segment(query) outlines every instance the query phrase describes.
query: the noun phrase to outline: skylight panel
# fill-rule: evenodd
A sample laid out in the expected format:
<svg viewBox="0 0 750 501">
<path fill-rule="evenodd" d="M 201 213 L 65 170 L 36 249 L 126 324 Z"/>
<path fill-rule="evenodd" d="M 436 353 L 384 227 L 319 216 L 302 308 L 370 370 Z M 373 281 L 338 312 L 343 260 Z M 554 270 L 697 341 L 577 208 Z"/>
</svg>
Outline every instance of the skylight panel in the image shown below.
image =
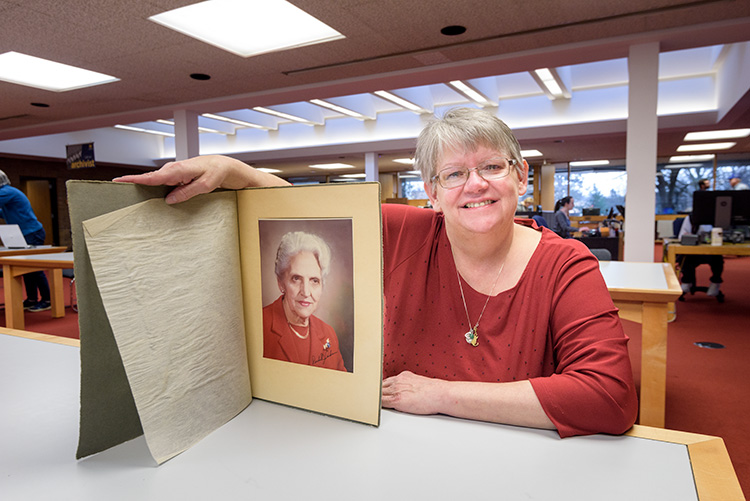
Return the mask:
<svg viewBox="0 0 750 501">
<path fill-rule="evenodd" d="M 152 16 L 149 19 L 161 25 L 243 57 L 247 57 L 345 38 L 342 34 L 293 5 L 284 0 L 208 0 Z"/>
</svg>

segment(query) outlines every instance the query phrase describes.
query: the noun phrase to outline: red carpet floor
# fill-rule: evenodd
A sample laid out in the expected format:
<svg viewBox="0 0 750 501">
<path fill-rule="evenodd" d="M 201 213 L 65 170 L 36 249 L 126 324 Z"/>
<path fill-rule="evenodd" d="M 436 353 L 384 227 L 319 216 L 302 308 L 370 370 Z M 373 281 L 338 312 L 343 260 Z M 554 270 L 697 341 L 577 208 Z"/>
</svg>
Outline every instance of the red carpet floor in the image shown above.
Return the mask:
<svg viewBox="0 0 750 501">
<path fill-rule="evenodd" d="M 750 494 L 750 370 L 750 258 L 729 258 L 725 259 L 724 283 L 721 287 L 727 298 L 723 304 L 701 293 L 688 297 L 686 302 L 677 302 L 677 319 L 669 325 L 667 371 L 666 428 L 723 437 L 746 497 Z M 78 315 L 71 310 L 68 283 L 66 279 L 66 316 L 61 319 L 52 319 L 50 311 L 25 314 L 26 330 L 74 338 L 78 337 Z M 631 337 L 630 348 L 636 381 L 640 378 L 640 324 L 624 321 L 625 331 Z M 709 268 L 701 265 L 698 269 L 698 284 L 708 284 Z M 723 344 L 725 349 L 707 349 L 696 346 L 695 342 L 710 342 Z M 4 315 L 0 315 L 0 325 L 4 325 Z M 660 246 L 656 251 L 656 256 L 661 256 Z"/>
</svg>

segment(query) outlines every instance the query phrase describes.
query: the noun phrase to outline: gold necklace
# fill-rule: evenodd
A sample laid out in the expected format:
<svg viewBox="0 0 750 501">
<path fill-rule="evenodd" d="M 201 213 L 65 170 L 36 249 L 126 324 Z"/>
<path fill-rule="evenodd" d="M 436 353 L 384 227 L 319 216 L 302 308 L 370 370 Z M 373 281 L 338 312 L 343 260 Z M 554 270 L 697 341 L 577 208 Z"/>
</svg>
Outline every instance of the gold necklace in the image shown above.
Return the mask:
<svg viewBox="0 0 750 501">
<path fill-rule="evenodd" d="M 288 324 L 290 328 L 297 337 L 301 339 L 306 339 L 309 335 L 309 328 L 308 330 L 304 336 L 300 334 L 297 330 L 295 330 L 291 323 L 288 323 Z"/>
<path fill-rule="evenodd" d="M 470 329 L 464 335 L 466 342 L 475 347 L 478 345 L 478 327 L 484 312 L 494 291 L 496 285 L 505 263 L 505 260 L 501 265 L 490 292 L 480 314 L 476 324 L 472 327 L 462 285 L 461 277 L 456 266 L 456 272 L 462 299 Z M 455 256 L 454 258 L 454 265 L 455 263 Z"/>
</svg>

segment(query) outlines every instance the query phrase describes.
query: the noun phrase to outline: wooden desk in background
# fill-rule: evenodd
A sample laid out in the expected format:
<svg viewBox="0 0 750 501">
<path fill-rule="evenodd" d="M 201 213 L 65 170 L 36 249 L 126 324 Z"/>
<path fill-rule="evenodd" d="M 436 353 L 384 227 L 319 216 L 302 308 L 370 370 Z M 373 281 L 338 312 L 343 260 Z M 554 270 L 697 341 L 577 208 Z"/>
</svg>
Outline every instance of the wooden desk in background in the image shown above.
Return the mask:
<svg viewBox="0 0 750 501">
<path fill-rule="evenodd" d="M 677 274 L 676 255 L 712 255 L 735 256 L 750 256 L 750 243 L 740 243 L 738 244 L 726 243 L 720 246 L 715 246 L 707 244 L 693 245 L 683 245 L 675 241 L 664 240 L 664 246 L 666 253 L 666 260 Z"/>
<path fill-rule="evenodd" d="M 639 424 L 664 428 L 665 420 L 666 368 L 668 315 L 668 305 L 679 297 L 682 292 L 673 269 L 667 263 L 647 263 L 608 261 L 601 261 L 599 265 L 609 291 L 621 318 L 642 324 L 642 338 Z"/>
<path fill-rule="evenodd" d="M 39 253 L 10 256 L 0 254 L 0 263 L 3 269 L 3 279 L 5 302 L 5 315 L 7 328 L 23 330 L 25 325 L 23 304 L 24 292 L 22 275 L 31 272 L 49 270 L 52 317 L 59 318 L 65 316 L 62 269 L 73 268 L 73 252 L 58 252 L 45 254 Z"/>
<path fill-rule="evenodd" d="M 21 249 L 14 248 L 12 249 L 5 247 L 0 247 L 0 257 L 7 257 L 21 255 L 32 254 L 55 253 L 65 252 L 68 248 L 61 246 L 38 246 L 34 247 Z"/>
<path fill-rule="evenodd" d="M 54 499 L 64 496 L 81 501 L 107 499 L 303 499 L 312 500 L 350 499 L 379 501 L 387 498 L 445 500 L 466 499 L 645 500 L 740 500 L 744 497 L 722 438 L 636 426 L 624 436 L 597 435 L 562 439 L 553 430 L 539 430 L 439 416 L 419 416 L 383 409 L 379 429 L 255 399 L 243 412 L 185 452 L 156 468 L 143 436 L 82 460 L 74 460 L 79 416 L 79 349 L 69 346 L 0 335 L 0 385 L 4 408 L 0 415 L 0 443 L 1 499 Z"/>
</svg>

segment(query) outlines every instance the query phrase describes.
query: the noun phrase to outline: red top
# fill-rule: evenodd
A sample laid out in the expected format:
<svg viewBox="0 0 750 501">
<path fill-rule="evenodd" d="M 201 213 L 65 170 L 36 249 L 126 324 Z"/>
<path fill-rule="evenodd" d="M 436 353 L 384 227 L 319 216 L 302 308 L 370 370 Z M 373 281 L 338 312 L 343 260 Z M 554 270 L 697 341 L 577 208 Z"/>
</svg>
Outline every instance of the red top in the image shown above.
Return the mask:
<svg viewBox="0 0 750 501">
<path fill-rule="evenodd" d="M 475 347 L 466 342 L 464 335 L 469 329 L 442 215 L 430 210 L 385 203 L 383 213 L 385 315 L 384 322 L 384 378 L 407 370 L 429 377 L 450 380 L 501 382 L 529 379 L 544 410 L 562 437 L 590 433 L 623 433 L 631 427 L 637 415 L 637 401 L 625 335 L 615 308 L 599 270 L 597 261 L 582 243 L 571 239 L 563 240 L 547 229 L 539 229 L 529 220 L 515 221 L 542 232 L 541 240 L 516 286 L 490 299 L 479 326 L 479 345 Z M 464 282 L 463 288 L 472 325 L 476 322 L 488 298 Z"/>
</svg>

